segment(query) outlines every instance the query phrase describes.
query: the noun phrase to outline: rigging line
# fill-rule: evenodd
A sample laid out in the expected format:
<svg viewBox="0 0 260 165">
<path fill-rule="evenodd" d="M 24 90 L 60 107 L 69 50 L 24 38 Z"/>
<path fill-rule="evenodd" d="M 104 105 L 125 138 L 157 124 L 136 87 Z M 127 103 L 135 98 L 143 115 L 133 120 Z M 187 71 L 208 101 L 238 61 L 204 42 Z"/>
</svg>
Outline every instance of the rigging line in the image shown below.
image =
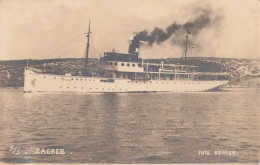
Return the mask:
<svg viewBox="0 0 260 165">
<path fill-rule="evenodd" d="M 183 48 L 183 53 L 182 58 L 186 57 L 185 56 L 185 43 L 183 43 L 184 47 Z"/>
<path fill-rule="evenodd" d="M 95 43 L 94 45 L 93 39 L 94 37 L 91 38 L 91 43 L 93 46 L 92 47 L 95 52 L 96 50 L 96 52 L 99 56 L 101 54 L 95 47 Z M 93 34 L 92 36 L 94 36 Z"/>
<path fill-rule="evenodd" d="M 98 51 L 93 47 L 92 47 L 95 52 L 95 53 L 100 54 L 102 54 Z"/>
<path fill-rule="evenodd" d="M 96 35 L 92 34 L 92 38 L 91 36 L 90 41 L 92 46 L 91 47 L 95 52 L 97 55 L 94 57 L 96 58 L 96 56 L 99 56 L 102 54 L 95 48 L 95 45 L 93 41 L 93 38 L 96 38 L 94 36 Z"/>
<path fill-rule="evenodd" d="M 192 47 L 190 42 L 188 42 L 189 46 L 189 54 L 191 58 L 191 55 Z"/>
<path fill-rule="evenodd" d="M 93 38 L 94 37 L 90 38 L 91 46 L 92 44 L 91 48 L 98 53 L 99 53 L 95 48 L 94 41 L 93 43 Z M 92 36 L 93 36 L 93 35 L 92 34 Z"/>
<path fill-rule="evenodd" d="M 94 47 L 95 45 L 93 41 L 93 39 L 95 36 L 92 32 L 92 38 L 91 36 L 90 40 L 91 43 Z"/>
<path fill-rule="evenodd" d="M 64 53 L 59 56 L 58 56 L 55 58 L 62 57 L 64 55 L 65 55 L 83 46 L 84 45 L 86 44 L 83 44 L 79 46 L 68 51 Z"/>
<path fill-rule="evenodd" d="M 80 37 L 82 34 L 80 34 L 74 38 L 67 43 L 65 44 L 61 47 L 53 52 L 48 56 L 47 57 L 47 58 L 51 57 L 59 51 L 63 49 L 63 48 L 67 46 Z"/>
<path fill-rule="evenodd" d="M 94 46 L 92 46 L 92 48 L 95 52 L 100 53 L 99 50 L 98 52 Z"/>
<path fill-rule="evenodd" d="M 90 47 L 92 58 L 96 58 L 94 57 L 96 56 L 94 51 L 92 50 L 94 50 L 93 47 Z"/>
<path fill-rule="evenodd" d="M 94 58 L 98 58 L 96 57 L 99 56 L 99 52 L 93 47 L 91 47 L 91 50 L 93 50 L 92 54 L 94 54 Z"/>
<path fill-rule="evenodd" d="M 96 58 L 100 57 L 100 53 L 97 51 L 95 51 L 96 56 L 94 57 Z"/>
</svg>

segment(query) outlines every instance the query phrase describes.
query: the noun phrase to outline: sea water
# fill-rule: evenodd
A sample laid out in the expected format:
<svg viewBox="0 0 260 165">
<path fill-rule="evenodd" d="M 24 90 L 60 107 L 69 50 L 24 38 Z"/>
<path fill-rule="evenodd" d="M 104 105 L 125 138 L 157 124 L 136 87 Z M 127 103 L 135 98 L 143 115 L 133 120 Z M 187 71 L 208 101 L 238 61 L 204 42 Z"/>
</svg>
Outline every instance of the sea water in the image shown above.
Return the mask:
<svg viewBox="0 0 260 165">
<path fill-rule="evenodd" d="M 97 94 L 77 93 L 23 93 L 23 88 L 15 89 L 1 88 L 0 107 L 0 161 L 14 163 L 38 162 L 43 163 L 233 163 L 258 162 L 259 144 L 259 89 L 226 89 L 214 92 L 182 93 L 101 93 Z"/>
</svg>

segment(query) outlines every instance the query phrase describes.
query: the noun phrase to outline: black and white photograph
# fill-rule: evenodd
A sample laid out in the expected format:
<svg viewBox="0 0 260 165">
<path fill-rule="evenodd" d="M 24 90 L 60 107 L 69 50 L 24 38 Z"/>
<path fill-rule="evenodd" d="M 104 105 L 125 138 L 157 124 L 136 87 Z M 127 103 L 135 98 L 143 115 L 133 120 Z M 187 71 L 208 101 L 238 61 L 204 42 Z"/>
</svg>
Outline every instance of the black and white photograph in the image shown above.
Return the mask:
<svg viewBox="0 0 260 165">
<path fill-rule="evenodd" d="M 0 164 L 204 164 L 260 164 L 260 132 L 259 127 L 260 113 L 260 4 L 260 0 L 89 0 L 0 0 Z"/>
</svg>

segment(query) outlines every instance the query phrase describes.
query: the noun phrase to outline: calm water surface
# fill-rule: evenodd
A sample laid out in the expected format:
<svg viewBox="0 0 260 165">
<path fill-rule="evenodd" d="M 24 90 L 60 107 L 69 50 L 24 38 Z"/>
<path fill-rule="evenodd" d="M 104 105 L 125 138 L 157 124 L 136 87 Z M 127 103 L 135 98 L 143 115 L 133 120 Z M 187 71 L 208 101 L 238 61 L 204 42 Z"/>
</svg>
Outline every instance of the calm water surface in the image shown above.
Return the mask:
<svg viewBox="0 0 260 165">
<path fill-rule="evenodd" d="M 227 89 L 215 92 L 187 93 L 141 93 L 103 94 L 57 93 L 23 93 L 23 89 L 11 89 L 1 88 L 0 107 L 0 161 L 14 163 L 38 162 L 73 163 L 217 163 L 258 162 L 258 155 L 260 147 L 259 140 L 259 130 L 258 126 L 259 120 L 259 89 Z M 64 149 L 65 154 L 61 155 L 45 154 L 35 154 L 36 149 Z M 216 155 L 214 151 L 234 151 L 235 155 Z M 203 151 L 208 151 L 211 155 L 202 155 Z"/>
</svg>

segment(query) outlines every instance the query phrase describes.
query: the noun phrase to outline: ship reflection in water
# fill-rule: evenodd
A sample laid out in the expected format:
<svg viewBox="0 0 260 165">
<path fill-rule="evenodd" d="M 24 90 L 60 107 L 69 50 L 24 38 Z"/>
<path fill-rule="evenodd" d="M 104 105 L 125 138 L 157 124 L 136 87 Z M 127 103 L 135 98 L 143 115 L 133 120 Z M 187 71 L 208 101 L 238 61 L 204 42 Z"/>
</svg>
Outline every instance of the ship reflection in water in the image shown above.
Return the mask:
<svg viewBox="0 0 260 165">
<path fill-rule="evenodd" d="M 257 126 L 258 120 L 259 90 L 253 89 L 225 90 L 216 92 L 180 93 L 105 93 L 94 94 L 74 93 L 23 93 L 23 89 L 2 89 L 0 101 L 1 125 L 1 143 L 0 158 L 1 162 L 18 163 L 30 162 L 61 163 L 185 163 L 216 163 L 257 162 L 259 146 L 257 139 L 258 131 Z M 46 150 L 40 154 L 35 154 L 35 148 Z M 214 155 L 204 155 L 208 152 Z M 14 149 L 19 148 L 19 153 Z M 55 149 L 52 154 L 51 149 Z"/>
</svg>

